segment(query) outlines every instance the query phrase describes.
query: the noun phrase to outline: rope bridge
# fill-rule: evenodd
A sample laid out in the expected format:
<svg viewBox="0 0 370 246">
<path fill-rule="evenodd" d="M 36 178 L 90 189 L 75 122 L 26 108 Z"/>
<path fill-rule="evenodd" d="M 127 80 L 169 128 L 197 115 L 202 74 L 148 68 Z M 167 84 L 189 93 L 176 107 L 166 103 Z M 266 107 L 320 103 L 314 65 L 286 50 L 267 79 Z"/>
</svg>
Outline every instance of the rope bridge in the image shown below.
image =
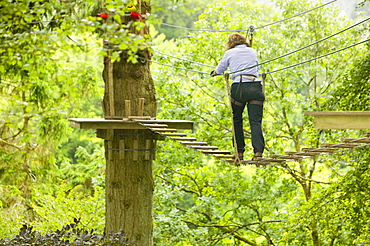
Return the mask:
<svg viewBox="0 0 370 246">
<path fill-rule="evenodd" d="M 163 136 L 201 153 L 215 158 L 221 160 L 238 165 L 245 165 L 250 164 L 260 166 L 272 165 L 292 161 L 298 161 L 307 158 L 316 157 L 325 154 L 331 154 L 347 150 L 349 150 L 370 145 L 370 132 L 366 133 L 363 138 L 343 138 L 340 143 L 324 143 L 318 148 L 303 148 L 298 152 L 291 152 L 293 151 L 286 152 L 282 155 L 273 154 L 266 158 L 258 158 L 255 160 L 236 160 L 229 150 L 221 150 L 216 146 L 209 145 L 207 142 L 202 142 L 193 137 L 188 137 L 186 133 L 181 133 L 175 128 L 168 128 L 168 125 L 164 124 L 158 124 L 156 120 L 134 120 L 139 124 L 156 134 Z"/>
</svg>

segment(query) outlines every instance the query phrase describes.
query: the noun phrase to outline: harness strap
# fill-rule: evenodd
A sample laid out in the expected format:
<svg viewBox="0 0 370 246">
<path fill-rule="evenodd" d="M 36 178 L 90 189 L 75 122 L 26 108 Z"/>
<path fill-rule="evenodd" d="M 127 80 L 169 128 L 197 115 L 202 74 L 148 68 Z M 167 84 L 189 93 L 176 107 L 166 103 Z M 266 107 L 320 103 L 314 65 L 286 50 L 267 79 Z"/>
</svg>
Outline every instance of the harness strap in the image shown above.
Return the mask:
<svg viewBox="0 0 370 246">
<path fill-rule="evenodd" d="M 249 104 L 254 104 L 259 105 L 263 105 L 263 101 L 252 100 L 247 103 Z"/>
<path fill-rule="evenodd" d="M 230 99 L 231 103 L 232 103 L 238 106 L 245 106 L 246 103 L 242 103 L 238 101 L 237 101 L 234 99 L 230 97 Z"/>
</svg>

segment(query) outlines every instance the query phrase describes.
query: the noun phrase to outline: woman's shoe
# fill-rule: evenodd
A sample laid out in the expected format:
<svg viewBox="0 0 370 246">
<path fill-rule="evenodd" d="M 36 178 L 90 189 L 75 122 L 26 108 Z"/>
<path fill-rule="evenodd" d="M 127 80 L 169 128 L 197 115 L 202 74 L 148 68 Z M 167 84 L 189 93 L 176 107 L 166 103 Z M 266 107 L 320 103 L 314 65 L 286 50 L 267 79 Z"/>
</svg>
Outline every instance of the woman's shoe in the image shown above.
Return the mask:
<svg viewBox="0 0 370 246">
<path fill-rule="evenodd" d="M 262 158 L 262 153 L 260 152 L 256 152 L 252 158 L 252 160 L 258 160 Z"/>
</svg>

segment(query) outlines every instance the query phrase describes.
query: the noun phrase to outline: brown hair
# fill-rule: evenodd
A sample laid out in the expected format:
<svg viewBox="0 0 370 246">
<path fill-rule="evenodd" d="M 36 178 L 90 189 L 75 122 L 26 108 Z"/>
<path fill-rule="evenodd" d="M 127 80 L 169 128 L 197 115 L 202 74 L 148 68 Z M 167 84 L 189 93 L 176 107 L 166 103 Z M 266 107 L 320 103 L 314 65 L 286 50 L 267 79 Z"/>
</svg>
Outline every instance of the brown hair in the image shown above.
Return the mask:
<svg viewBox="0 0 370 246">
<path fill-rule="evenodd" d="M 250 46 L 245 36 L 242 35 L 237 33 L 235 33 L 230 35 L 229 36 L 228 40 L 226 44 L 226 46 L 225 44 L 227 50 L 231 49 L 238 45 L 245 44 L 248 46 L 246 47 L 250 47 Z"/>
</svg>

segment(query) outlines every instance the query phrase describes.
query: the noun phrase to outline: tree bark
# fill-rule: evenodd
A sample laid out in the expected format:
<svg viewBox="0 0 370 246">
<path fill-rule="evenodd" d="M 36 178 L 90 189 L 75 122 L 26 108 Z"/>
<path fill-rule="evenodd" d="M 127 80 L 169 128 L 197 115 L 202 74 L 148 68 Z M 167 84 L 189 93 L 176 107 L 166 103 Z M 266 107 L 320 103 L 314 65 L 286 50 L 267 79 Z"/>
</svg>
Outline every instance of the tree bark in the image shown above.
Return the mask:
<svg viewBox="0 0 370 246">
<path fill-rule="evenodd" d="M 105 233 L 116 232 L 123 230 L 126 236 L 133 245 L 142 246 L 153 246 L 153 221 L 152 217 L 154 184 L 153 177 L 152 163 L 155 153 L 156 144 L 153 134 L 148 130 L 121 130 L 113 129 L 105 131 L 106 177 L 106 210 Z M 156 117 L 156 108 L 155 87 L 150 72 L 149 62 L 142 60 L 135 64 L 127 61 L 127 53 L 121 52 L 121 60 L 113 63 L 109 61 L 104 63 L 103 78 L 105 82 L 105 90 L 103 102 L 103 109 L 105 118 L 129 116 L 139 116 L 139 98 L 145 98 L 144 111 L 144 116 Z M 139 56 L 150 59 L 149 50 L 139 51 Z M 130 112 L 125 109 L 125 100 L 130 100 L 131 108 Z M 148 12 L 149 4 L 144 2 L 142 6 L 143 12 Z M 110 60 L 105 57 L 105 61 Z"/>
</svg>

